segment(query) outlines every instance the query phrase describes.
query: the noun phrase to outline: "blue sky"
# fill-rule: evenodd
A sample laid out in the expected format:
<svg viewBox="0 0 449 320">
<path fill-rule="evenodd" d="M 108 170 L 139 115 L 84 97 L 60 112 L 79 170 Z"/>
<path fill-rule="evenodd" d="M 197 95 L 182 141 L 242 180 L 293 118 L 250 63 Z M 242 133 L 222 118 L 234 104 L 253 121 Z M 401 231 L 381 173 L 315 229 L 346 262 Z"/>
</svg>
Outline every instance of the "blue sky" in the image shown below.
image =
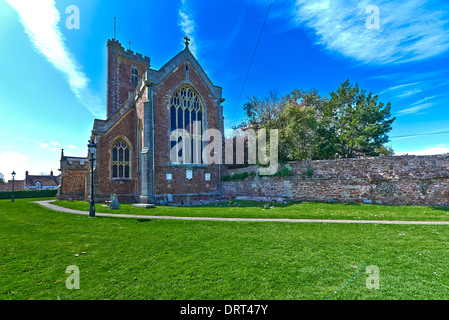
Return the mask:
<svg viewBox="0 0 449 320">
<path fill-rule="evenodd" d="M 85 156 L 87 142 L 95 118 L 104 118 L 106 110 L 106 41 L 113 37 L 113 19 L 117 16 L 117 38 L 127 49 L 131 40 L 131 49 L 151 58 L 153 68 L 159 68 L 184 48 L 182 39 L 186 34 L 192 39 L 191 49 L 213 82 L 223 87 L 225 122 L 227 128 L 239 123 L 243 116 L 242 107 L 248 96 L 265 94 L 274 89 L 283 95 L 295 89 L 316 89 L 324 96 L 348 78 L 370 92 L 378 94 L 381 102 L 391 102 L 393 115 L 397 117 L 392 130 L 390 144 L 397 153 L 426 154 L 449 152 L 449 134 L 419 135 L 449 130 L 449 5 L 446 0 L 425 1 L 421 0 L 393 1 L 369 0 L 356 1 L 324 0 L 273 1 L 240 102 L 238 99 L 271 1 L 231 1 L 167 0 L 163 1 L 35 0 L 0 0 L 0 7 L 0 71 L 0 170 L 8 180 L 13 169 L 22 179 L 26 169 L 32 174 L 58 172 L 61 148 L 69 155 Z M 66 21 L 73 12 L 65 13 L 70 4 L 79 7 L 80 29 L 67 29 Z M 372 15 L 365 10 L 370 4 L 379 8 L 379 29 L 367 28 L 366 20 Z"/>
</svg>

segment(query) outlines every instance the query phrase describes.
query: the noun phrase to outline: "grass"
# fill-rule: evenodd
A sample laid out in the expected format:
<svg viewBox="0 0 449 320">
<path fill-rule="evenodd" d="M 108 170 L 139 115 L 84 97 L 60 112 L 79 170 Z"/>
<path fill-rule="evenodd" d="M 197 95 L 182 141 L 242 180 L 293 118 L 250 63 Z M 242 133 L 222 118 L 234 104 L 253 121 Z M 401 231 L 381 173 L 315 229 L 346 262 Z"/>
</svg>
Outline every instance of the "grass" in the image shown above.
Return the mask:
<svg viewBox="0 0 449 320">
<path fill-rule="evenodd" d="M 312 299 L 444 299 L 449 299 L 449 273 L 447 266 L 449 255 L 449 228 L 445 226 L 389 225 L 356 224 L 255 222 L 228 222 L 95 218 L 51 211 L 24 199 L 12 203 L 6 200 L 0 201 L 0 299 L 242 299 L 285 300 Z M 360 267 L 368 265 L 378 266 L 380 270 L 380 290 L 367 290 L 365 269 Z M 80 290 L 68 290 L 64 284 L 69 275 L 64 272 L 69 265 L 78 265 L 80 272 Z M 198 214 L 213 208 L 170 208 L 174 210 L 197 210 Z M 220 208 L 225 211 L 231 208 Z"/>
<path fill-rule="evenodd" d="M 336 204 L 312 202 L 290 203 L 286 204 L 280 203 L 273 203 L 250 201 L 232 201 L 232 206 L 227 202 L 223 202 L 200 206 L 186 206 L 182 207 L 166 206 L 158 206 L 154 209 L 135 208 L 130 204 L 120 204 L 120 210 L 111 210 L 101 204 L 96 204 L 96 212 L 107 213 L 164 216 L 180 216 L 244 218 L 277 218 L 312 219 L 340 219 L 363 220 L 387 220 L 410 221 L 449 221 L 449 208 L 445 207 L 413 206 L 394 206 L 359 204 L 343 203 Z M 89 203 L 81 201 L 57 201 L 54 204 L 64 207 L 84 211 L 89 211 Z M 271 209 L 263 208 L 268 203 Z"/>
</svg>

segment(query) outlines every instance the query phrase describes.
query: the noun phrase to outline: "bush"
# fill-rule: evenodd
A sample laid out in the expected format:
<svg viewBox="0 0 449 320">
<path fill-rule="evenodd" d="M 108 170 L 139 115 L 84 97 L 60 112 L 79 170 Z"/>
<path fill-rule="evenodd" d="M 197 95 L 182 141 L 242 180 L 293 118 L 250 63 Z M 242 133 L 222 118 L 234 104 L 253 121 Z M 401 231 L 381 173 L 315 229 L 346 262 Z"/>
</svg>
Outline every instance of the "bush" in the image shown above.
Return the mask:
<svg viewBox="0 0 449 320">
<path fill-rule="evenodd" d="M 28 198 L 45 198 L 56 197 L 58 191 L 57 189 L 54 189 L 50 190 L 22 190 L 14 191 L 14 197 L 15 199 Z M 12 191 L 0 191 L 0 199 L 11 199 L 12 197 Z"/>
<path fill-rule="evenodd" d="M 292 170 L 287 167 L 283 167 L 282 169 L 274 174 L 274 176 L 281 177 L 287 177 L 292 175 L 291 171 Z"/>
<path fill-rule="evenodd" d="M 223 176 L 222 177 L 222 181 L 226 181 L 224 182 L 228 181 L 231 181 L 231 176 L 229 175 L 225 175 Z"/>
<path fill-rule="evenodd" d="M 229 175 L 225 175 L 222 177 L 222 181 L 229 181 L 242 180 L 248 177 L 249 176 L 255 176 L 255 173 L 251 172 L 252 173 L 249 173 L 245 171 L 246 172 L 239 173 L 235 173 L 231 176 Z"/>
<path fill-rule="evenodd" d="M 314 173 L 314 170 L 310 168 L 309 168 L 305 170 L 304 174 L 308 177 L 312 177 Z"/>
</svg>

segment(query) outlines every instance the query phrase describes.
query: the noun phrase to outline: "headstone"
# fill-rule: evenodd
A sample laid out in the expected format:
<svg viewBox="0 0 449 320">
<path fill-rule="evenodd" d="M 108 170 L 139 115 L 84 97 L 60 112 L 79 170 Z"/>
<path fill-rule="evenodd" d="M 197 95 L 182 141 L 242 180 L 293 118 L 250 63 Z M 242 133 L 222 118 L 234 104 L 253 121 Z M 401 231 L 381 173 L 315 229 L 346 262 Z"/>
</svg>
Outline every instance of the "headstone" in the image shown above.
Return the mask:
<svg viewBox="0 0 449 320">
<path fill-rule="evenodd" d="M 110 209 L 113 210 L 117 210 L 119 209 L 119 205 L 118 198 L 116 195 L 117 194 L 115 194 L 111 195 Z"/>
<path fill-rule="evenodd" d="M 173 197 L 170 193 L 169 195 L 168 193 L 167 198 L 168 203 L 172 203 L 173 201 Z"/>
</svg>

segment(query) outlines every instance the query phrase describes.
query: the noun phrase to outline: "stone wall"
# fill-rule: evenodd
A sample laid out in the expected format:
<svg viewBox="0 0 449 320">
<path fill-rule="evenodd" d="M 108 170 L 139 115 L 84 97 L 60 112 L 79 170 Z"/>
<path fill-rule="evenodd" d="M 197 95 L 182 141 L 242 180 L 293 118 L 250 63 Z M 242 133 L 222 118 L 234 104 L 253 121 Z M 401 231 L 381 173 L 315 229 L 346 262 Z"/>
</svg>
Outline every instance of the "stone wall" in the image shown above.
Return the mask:
<svg viewBox="0 0 449 320">
<path fill-rule="evenodd" d="M 293 162 L 287 163 L 285 166 L 291 169 L 291 176 L 285 177 L 250 176 L 242 180 L 223 182 L 223 198 L 266 200 L 313 201 L 333 201 L 401 205 L 426 205 L 449 206 L 449 155 L 433 155 L 431 156 L 402 156 L 354 159 L 347 159 Z M 257 171 L 256 166 L 231 170 L 228 170 L 227 174 Z"/>
</svg>

